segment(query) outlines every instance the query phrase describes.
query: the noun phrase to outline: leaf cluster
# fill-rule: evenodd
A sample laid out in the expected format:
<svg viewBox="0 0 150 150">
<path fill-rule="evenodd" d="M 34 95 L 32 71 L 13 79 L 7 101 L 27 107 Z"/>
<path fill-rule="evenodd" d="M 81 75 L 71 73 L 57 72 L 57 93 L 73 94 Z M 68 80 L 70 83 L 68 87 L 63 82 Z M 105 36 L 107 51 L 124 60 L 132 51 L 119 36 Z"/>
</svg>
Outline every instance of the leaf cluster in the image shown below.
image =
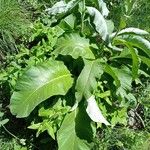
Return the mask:
<svg viewBox="0 0 150 150">
<path fill-rule="evenodd" d="M 3 71 L 3 83 L 10 78 L 15 80 L 13 92 L 10 102 L 10 110 L 12 114 L 19 118 L 28 117 L 35 110 L 39 109 L 38 115 L 41 121 L 34 121 L 29 128 L 37 130 L 37 136 L 46 130 L 52 138 L 57 140 L 59 150 L 65 150 L 73 149 L 76 150 L 82 149 L 89 150 L 94 146 L 93 142 L 97 128 L 103 127 L 102 123 L 113 127 L 117 125 L 127 126 L 127 110 L 130 104 L 136 106 L 137 102 L 136 98 L 131 92 L 134 85 L 142 84 L 142 78 L 149 78 L 150 56 L 150 42 L 144 37 L 150 34 L 143 30 L 136 28 L 127 28 L 121 27 L 117 30 L 114 29 L 114 25 L 112 21 L 108 19 L 109 11 L 104 1 L 100 0 L 89 1 L 81 0 L 78 1 L 73 0 L 69 1 L 62 1 L 58 2 L 51 7 L 46 9 L 46 11 L 51 23 L 46 26 L 41 23 L 36 22 L 33 27 L 33 33 L 26 46 L 20 46 L 22 53 L 17 54 L 18 59 L 14 61 L 15 66 L 8 68 L 10 71 Z M 52 103 L 58 101 L 54 106 L 47 103 Z M 15 78 L 9 76 L 15 74 Z M 62 103 L 65 99 L 65 104 Z"/>
</svg>

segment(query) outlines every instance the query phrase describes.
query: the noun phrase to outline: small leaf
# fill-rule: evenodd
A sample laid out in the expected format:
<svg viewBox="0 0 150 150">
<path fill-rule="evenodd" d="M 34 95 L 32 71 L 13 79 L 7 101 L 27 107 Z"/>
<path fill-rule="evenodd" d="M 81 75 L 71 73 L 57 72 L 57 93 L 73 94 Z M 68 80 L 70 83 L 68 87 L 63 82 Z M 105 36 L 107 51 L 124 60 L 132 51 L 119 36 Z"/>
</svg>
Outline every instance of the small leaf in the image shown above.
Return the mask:
<svg viewBox="0 0 150 150">
<path fill-rule="evenodd" d="M 96 96 L 101 98 L 105 98 L 110 96 L 111 94 L 109 89 L 108 91 L 106 91 L 102 93 L 97 93 Z"/>
<path fill-rule="evenodd" d="M 40 127 L 41 123 L 37 123 L 37 124 L 32 123 L 30 126 L 27 127 L 30 129 L 38 129 Z"/>
<path fill-rule="evenodd" d="M 4 113 L 0 111 L 0 118 L 4 116 Z"/>
<path fill-rule="evenodd" d="M 65 35 L 65 37 L 61 37 L 58 41 L 56 45 L 56 50 L 55 48 L 54 53 L 56 56 L 60 54 L 63 55 L 69 55 L 73 57 L 75 59 L 76 59 L 81 56 L 81 57 L 89 59 L 94 59 L 95 57 L 91 50 L 90 49 L 89 39 L 87 39 L 83 37 L 82 37 L 78 34 L 68 34 L 70 35 Z"/>
<path fill-rule="evenodd" d="M 93 23 L 94 23 L 96 31 L 98 32 L 104 41 L 106 41 L 108 38 L 108 31 L 106 22 L 103 16 L 102 15 L 96 8 L 92 7 L 87 7 L 87 10 L 89 14 L 93 17 L 94 17 Z"/>
<path fill-rule="evenodd" d="M 51 122 L 45 122 L 45 124 L 44 125 L 49 135 L 55 140 L 55 133 L 54 135 L 55 132 L 51 124 L 49 123 Z"/>
<path fill-rule="evenodd" d="M 27 117 L 36 106 L 48 98 L 55 95 L 65 95 L 71 86 L 72 86 L 73 80 L 70 73 L 66 67 L 62 62 L 58 61 L 54 61 L 50 60 L 52 61 L 42 63 L 36 66 L 37 67 L 32 67 L 24 73 L 20 79 L 18 81 L 15 91 L 12 96 L 10 102 L 10 107 L 11 113 L 17 116 L 18 117 Z"/>
<path fill-rule="evenodd" d="M 88 107 L 87 105 L 86 111 L 89 116 L 91 119 L 92 120 L 95 122 L 104 123 L 106 125 L 110 125 L 109 122 L 105 119 L 100 110 L 96 102 L 94 95 L 92 95 L 87 101 L 88 103 Z"/>
<path fill-rule="evenodd" d="M 74 28 L 75 20 L 75 16 L 71 14 L 72 15 L 70 15 L 65 18 L 64 17 L 64 22 L 65 20 L 66 24 L 70 26 L 72 30 Z"/>
<path fill-rule="evenodd" d="M 126 17 L 125 16 L 121 16 L 119 24 L 119 30 L 120 30 L 126 27 L 127 23 L 126 25 Z M 116 34 L 116 33 L 115 32 L 115 34 Z"/>
<path fill-rule="evenodd" d="M 5 120 L 1 120 L 0 123 L 0 128 L 3 124 L 4 126 L 7 122 L 8 124 L 9 119 L 3 119 Z"/>
<path fill-rule="evenodd" d="M 112 115 L 111 113 L 112 117 L 111 122 L 112 126 L 115 126 L 117 123 L 122 124 L 126 126 L 127 124 L 127 108 L 123 107 L 125 108 L 121 108 L 113 113 Z"/>
</svg>

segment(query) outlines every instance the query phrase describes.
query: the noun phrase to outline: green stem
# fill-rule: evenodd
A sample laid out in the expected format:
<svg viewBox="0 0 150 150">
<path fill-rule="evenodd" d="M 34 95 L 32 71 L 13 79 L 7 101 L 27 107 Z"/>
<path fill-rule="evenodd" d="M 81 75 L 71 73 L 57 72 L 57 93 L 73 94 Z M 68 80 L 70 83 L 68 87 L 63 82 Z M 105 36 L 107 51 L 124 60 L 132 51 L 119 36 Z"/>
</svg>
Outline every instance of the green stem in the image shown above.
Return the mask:
<svg viewBox="0 0 150 150">
<path fill-rule="evenodd" d="M 2 126 L 6 132 L 16 139 L 19 140 L 21 140 L 13 134 L 8 130 L 7 129 L 3 124 Z"/>
<path fill-rule="evenodd" d="M 85 13 L 85 8 L 86 10 L 85 5 L 85 0 L 83 0 L 82 15 L 81 20 L 81 33 L 83 34 L 84 27 L 84 23 Z"/>
<path fill-rule="evenodd" d="M 19 143 L 20 139 L 12 133 L 3 125 L 2 126 L 7 133 L 13 137 L 14 137 Z M 31 145 L 37 149 L 39 150 L 40 149 L 33 144 L 31 142 L 30 145 Z"/>
</svg>

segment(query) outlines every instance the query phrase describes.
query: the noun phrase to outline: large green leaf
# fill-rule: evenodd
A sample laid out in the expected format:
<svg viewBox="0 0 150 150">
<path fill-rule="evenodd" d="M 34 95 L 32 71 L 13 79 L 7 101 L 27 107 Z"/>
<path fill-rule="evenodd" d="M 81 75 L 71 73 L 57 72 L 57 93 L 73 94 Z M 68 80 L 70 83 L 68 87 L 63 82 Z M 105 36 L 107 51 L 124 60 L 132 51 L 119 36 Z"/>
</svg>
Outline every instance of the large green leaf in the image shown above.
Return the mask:
<svg viewBox="0 0 150 150">
<path fill-rule="evenodd" d="M 131 85 L 132 81 L 131 70 L 130 72 L 129 68 L 125 67 L 123 67 L 120 69 L 112 67 L 108 65 L 107 64 L 104 71 L 110 75 L 114 79 L 116 87 L 117 87 L 117 93 L 115 93 L 123 98 L 127 98 L 128 100 L 128 96 L 127 92 L 130 91 L 132 86 Z"/>
<path fill-rule="evenodd" d="M 35 67 L 33 67 L 26 71 L 18 81 L 17 86 L 16 84 L 16 89 L 11 98 L 10 105 L 10 107 L 11 113 L 15 115 L 20 118 L 21 117 L 27 117 L 36 106 L 48 98 L 54 95 L 65 95 L 68 90 L 72 86 L 73 80 L 70 73 L 63 63 L 59 61 L 50 61 L 38 65 Z"/>
<path fill-rule="evenodd" d="M 129 47 L 130 51 L 132 58 L 132 76 L 134 81 L 136 78 L 138 78 L 138 71 L 140 64 L 140 62 L 138 54 L 136 50 L 136 49 L 129 45 L 128 44 L 128 49 Z"/>
<path fill-rule="evenodd" d="M 87 60 L 83 61 L 85 62 L 85 66 L 79 76 L 77 80 L 76 89 L 77 90 L 76 95 L 76 99 L 80 102 L 83 97 L 84 95 L 85 99 L 88 99 L 93 93 L 93 92 L 95 89 L 97 85 L 97 83 L 96 78 L 100 78 L 103 73 L 103 68 L 101 63 L 102 63 L 99 59 L 97 60 L 92 60 L 94 61 Z"/>
<path fill-rule="evenodd" d="M 98 32 L 104 41 L 106 41 L 108 38 L 108 33 L 107 24 L 103 16 L 96 8 L 92 7 L 87 7 L 87 10 L 89 14 L 93 17 L 94 17 L 93 23 L 94 23 L 96 31 Z"/>
<path fill-rule="evenodd" d="M 125 40 L 131 45 L 140 49 L 144 52 L 150 57 L 150 42 L 142 37 L 138 36 L 133 36 L 129 35 L 131 36 L 126 36 L 120 37 Z"/>
<path fill-rule="evenodd" d="M 108 33 L 108 34 L 112 34 L 112 33 L 114 30 L 114 24 L 112 20 L 106 20 L 107 27 Z"/>
<path fill-rule="evenodd" d="M 108 121 L 106 120 L 102 114 L 101 110 L 99 108 L 97 103 L 95 99 L 95 97 L 93 94 L 88 100 L 87 98 L 87 102 L 88 104 L 86 110 L 87 113 L 91 119 L 92 120 L 95 122 L 104 123 L 106 125 L 110 125 Z"/>
<path fill-rule="evenodd" d="M 117 43 L 120 45 L 122 44 L 126 46 L 127 46 L 127 47 L 129 50 L 132 57 L 132 76 L 134 81 L 138 76 L 138 71 L 140 64 L 140 62 L 137 49 L 131 46 L 131 44 L 128 44 L 130 43 L 123 39 L 118 39 Z M 121 58 L 123 56 L 120 56 L 124 53 L 125 54 L 124 52 L 127 52 L 128 54 L 128 50 L 127 50 L 123 49 L 125 50 L 121 53 L 121 55 L 116 57 L 120 58 L 119 57 Z"/>
<path fill-rule="evenodd" d="M 104 71 L 110 75 L 111 77 L 112 75 L 113 80 L 114 78 L 115 83 L 118 88 L 121 86 L 121 83 L 118 77 L 112 67 L 106 64 L 105 66 L 105 70 Z"/>
<path fill-rule="evenodd" d="M 84 39 L 86 38 L 82 37 L 78 34 L 68 34 L 70 35 L 65 35 L 65 37 L 61 37 L 58 41 L 56 45 L 56 50 L 54 52 L 55 55 L 60 55 L 58 54 L 65 55 L 69 55 L 73 57 L 75 59 L 76 59 L 80 56 L 84 58 L 90 59 L 94 59 L 95 58 L 94 55 L 90 49 L 89 39 Z"/>
<path fill-rule="evenodd" d="M 145 63 L 150 69 L 150 58 L 147 58 L 143 56 L 139 56 L 143 63 Z"/>
<path fill-rule="evenodd" d="M 142 35 L 148 35 L 149 33 L 147 31 L 136 28 L 129 27 L 131 28 L 126 28 L 122 30 L 117 33 L 116 32 L 111 34 L 111 38 L 115 36 L 116 35 L 120 36 L 119 35 L 129 34 Z"/>
<path fill-rule="evenodd" d="M 52 6 L 54 7 L 48 8 L 44 11 L 48 12 L 49 15 L 55 15 L 59 14 L 66 13 L 69 11 L 78 4 L 79 0 L 78 1 L 76 0 L 71 0 L 71 1 L 67 3 L 64 1 L 57 2 L 57 3 Z"/>
<path fill-rule="evenodd" d="M 101 11 L 103 16 L 107 17 L 109 13 L 109 11 L 107 7 L 105 2 L 102 0 L 97 0 L 98 2 L 99 8 Z"/>
<path fill-rule="evenodd" d="M 89 117 L 88 117 L 84 107 L 83 107 L 79 109 L 74 111 L 69 114 L 67 114 L 62 124 L 60 129 L 59 130 L 57 135 L 58 143 L 59 150 L 91 150 L 92 145 L 89 144 L 92 142 L 93 134 L 93 130 L 91 126 L 91 121 Z"/>
</svg>

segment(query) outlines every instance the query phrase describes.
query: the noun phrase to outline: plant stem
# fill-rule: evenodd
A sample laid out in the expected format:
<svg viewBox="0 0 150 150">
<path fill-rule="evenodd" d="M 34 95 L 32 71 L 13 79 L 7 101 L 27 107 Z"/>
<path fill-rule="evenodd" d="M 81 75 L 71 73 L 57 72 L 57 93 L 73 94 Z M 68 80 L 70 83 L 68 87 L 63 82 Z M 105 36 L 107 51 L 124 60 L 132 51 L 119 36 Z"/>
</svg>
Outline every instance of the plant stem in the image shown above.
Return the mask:
<svg viewBox="0 0 150 150">
<path fill-rule="evenodd" d="M 3 124 L 2 126 L 6 132 L 16 139 L 19 140 L 21 140 L 13 134 L 8 130 L 7 129 Z"/>
<path fill-rule="evenodd" d="M 85 0 L 83 0 L 82 15 L 81 18 L 81 32 L 83 35 L 84 24 L 85 12 Z"/>
<path fill-rule="evenodd" d="M 13 137 L 18 141 L 20 141 L 20 139 L 12 133 L 3 125 L 2 126 L 7 133 Z M 31 142 L 30 145 L 31 145 L 37 149 L 39 150 L 40 149 L 33 144 Z"/>
</svg>

